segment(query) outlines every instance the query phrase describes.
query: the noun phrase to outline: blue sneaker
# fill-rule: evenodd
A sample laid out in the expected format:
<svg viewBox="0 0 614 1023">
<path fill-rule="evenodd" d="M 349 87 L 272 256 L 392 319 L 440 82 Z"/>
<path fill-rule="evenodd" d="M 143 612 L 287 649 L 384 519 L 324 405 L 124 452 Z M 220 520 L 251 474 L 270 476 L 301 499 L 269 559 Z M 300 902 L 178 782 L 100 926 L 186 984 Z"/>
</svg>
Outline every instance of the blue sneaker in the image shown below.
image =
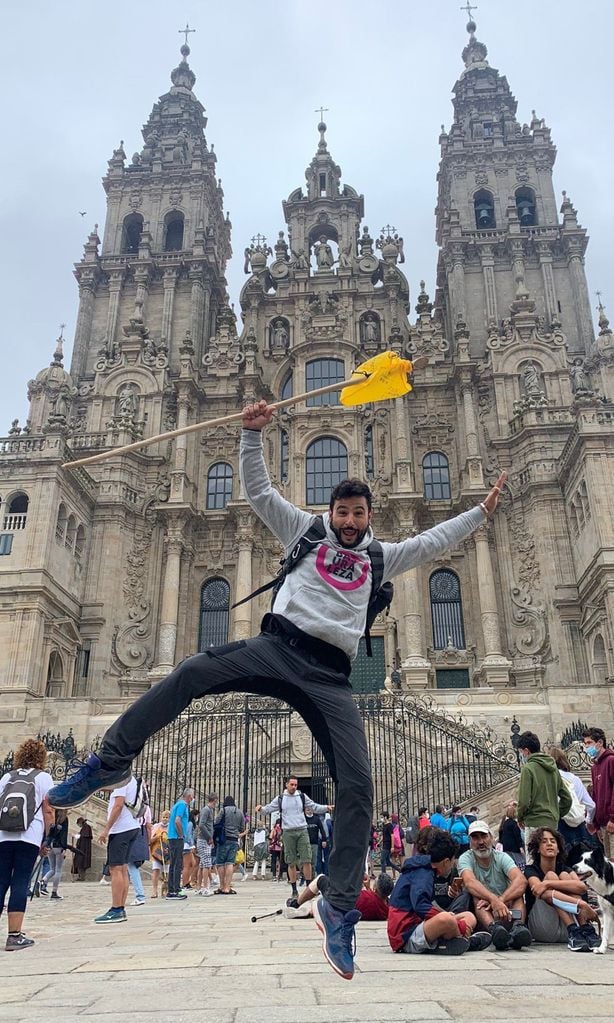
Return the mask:
<svg viewBox="0 0 614 1023">
<path fill-rule="evenodd" d="M 313 914 L 318 927 L 323 935 L 323 949 L 325 957 L 335 972 L 344 979 L 351 980 L 354 974 L 355 934 L 354 927 L 361 918 L 361 913 L 355 909 L 345 912 L 335 909 L 331 904 L 320 897 L 313 904 Z"/>
<path fill-rule="evenodd" d="M 125 910 L 122 908 L 111 908 L 105 913 L 95 918 L 94 921 L 97 924 L 101 924 L 119 922 L 123 922 L 127 920 L 127 916 Z"/>
<path fill-rule="evenodd" d="M 50 805 L 56 808 L 66 809 L 79 805 L 101 789 L 110 789 L 118 787 L 129 780 L 131 776 L 131 768 L 112 769 L 105 767 L 99 757 L 94 753 L 90 753 L 85 761 L 73 760 L 70 766 L 75 769 L 71 776 L 51 789 L 47 795 Z"/>
</svg>

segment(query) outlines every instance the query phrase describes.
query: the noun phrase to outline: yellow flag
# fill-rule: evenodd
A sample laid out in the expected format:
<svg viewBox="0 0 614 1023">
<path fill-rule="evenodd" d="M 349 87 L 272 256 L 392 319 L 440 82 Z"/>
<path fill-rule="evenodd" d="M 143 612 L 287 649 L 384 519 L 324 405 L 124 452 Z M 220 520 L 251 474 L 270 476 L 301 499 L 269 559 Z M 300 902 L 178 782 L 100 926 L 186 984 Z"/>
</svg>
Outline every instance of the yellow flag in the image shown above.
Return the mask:
<svg viewBox="0 0 614 1023">
<path fill-rule="evenodd" d="M 354 371 L 357 381 L 362 377 L 362 382 L 344 387 L 341 391 L 340 398 L 341 404 L 348 406 L 373 402 L 399 397 L 411 391 L 412 387 L 408 380 L 408 376 L 413 370 L 413 362 L 401 358 L 396 352 L 386 351 L 377 355 L 358 366 Z"/>
</svg>

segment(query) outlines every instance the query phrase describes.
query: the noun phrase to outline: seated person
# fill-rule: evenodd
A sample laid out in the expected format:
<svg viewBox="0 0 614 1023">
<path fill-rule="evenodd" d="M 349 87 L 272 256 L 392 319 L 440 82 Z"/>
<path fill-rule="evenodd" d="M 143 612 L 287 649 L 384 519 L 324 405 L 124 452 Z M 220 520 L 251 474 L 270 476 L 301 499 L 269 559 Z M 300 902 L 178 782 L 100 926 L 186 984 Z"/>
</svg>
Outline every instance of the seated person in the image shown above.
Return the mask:
<svg viewBox="0 0 614 1023">
<path fill-rule="evenodd" d="M 534 832 L 529 843 L 529 852 L 532 862 L 524 869 L 528 885 L 526 897 L 529 928 L 534 939 L 539 942 L 550 943 L 567 942 L 570 951 L 588 951 L 600 945 L 600 939 L 590 922 L 597 920 L 597 914 L 582 897 L 587 891 L 586 886 L 574 872 L 565 868 L 564 853 L 565 849 L 563 837 L 559 832 L 545 827 L 540 827 Z"/>
<path fill-rule="evenodd" d="M 527 886 L 524 875 L 507 853 L 496 851 L 493 846 L 493 838 L 487 823 L 478 820 L 470 824 L 468 831 L 470 846 L 469 850 L 462 854 L 458 862 L 458 869 L 466 890 L 472 896 L 474 909 L 479 925 L 491 934 L 493 944 L 498 951 L 510 948 L 520 949 L 531 944 L 531 933 L 524 923 L 526 916 L 523 896 Z"/>
<path fill-rule="evenodd" d="M 454 861 L 450 873 L 445 877 L 434 876 L 434 904 L 437 908 L 455 913 L 472 911 L 472 898 L 465 890 L 461 879 L 458 874 L 457 862 Z M 442 829 L 432 826 L 424 828 L 420 831 L 415 844 L 415 852 L 422 854 L 428 853 L 431 845 L 436 835 L 444 833 Z"/>
<path fill-rule="evenodd" d="M 363 921 L 382 921 L 387 919 L 389 910 L 388 901 L 394 886 L 394 880 L 386 874 L 379 874 L 372 889 L 369 883 L 369 879 L 365 876 L 364 886 L 358 897 L 356 909 L 360 911 Z M 325 892 L 328 885 L 328 879 L 325 875 L 321 874 L 308 883 L 297 899 L 288 899 L 283 914 L 287 919 L 295 919 L 313 916 L 313 909 L 312 900 Z"/>
<path fill-rule="evenodd" d="M 449 835 L 433 828 L 434 834 L 428 853 L 415 855 L 405 860 L 401 873 L 390 899 L 388 921 L 388 938 L 393 951 L 409 953 L 435 952 L 439 954 L 459 955 L 469 950 L 485 949 L 491 942 L 490 934 L 474 933 L 476 926 L 476 917 L 469 912 L 455 914 L 441 910 L 433 904 L 435 875 L 444 877 L 450 874 L 459 846 Z"/>
</svg>

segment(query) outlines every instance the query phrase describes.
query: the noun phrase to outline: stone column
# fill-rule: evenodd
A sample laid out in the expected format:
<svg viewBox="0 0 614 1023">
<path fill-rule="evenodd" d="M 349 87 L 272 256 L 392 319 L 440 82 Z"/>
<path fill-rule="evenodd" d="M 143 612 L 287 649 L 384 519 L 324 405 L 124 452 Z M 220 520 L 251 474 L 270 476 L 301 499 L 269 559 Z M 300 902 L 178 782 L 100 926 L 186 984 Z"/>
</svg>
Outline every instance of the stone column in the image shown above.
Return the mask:
<svg viewBox="0 0 614 1023">
<path fill-rule="evenodd" d="M 558 307 L 555 289 L 552 260 L 552 252 L 548 243 L 544 242 L 538 245 L 540 267 L 542 274 L 546 312 L 548 324 L 551 324 L 553 319 L 558 316 Z"/>
<path fill-rule="evenodd" d="M 205 322 L 204 314 L 205 310 L 203 279 L 202 269 L 199 267 L 192 267 L 189 272 L 189 278 L 191 282 L 191 301 L 190 324 L 191 335 L 196 354 L 199 361 L 204 353 L 203 346 L 203 333 Z"/>
<path fill-rule="evenodd" d="M 407 406 L 403 398 L 395 400 L 393 416 L 393 451 L 392 456 L 393 464 L 396 474 L 397 490 L 404 492 L 411 492 L 414 488 L 413 474 L 410 453 L 408 431 Z"/>
<path fill-rule="evenodd" d="M 172 338 L 172 320 L 175 290 L 177 274 L 175 268 L 169 268 L 164 271 L 163 284 L 163 303 L 161 329 L 161 339 L 170 349 Z"/>
<path fill-rule="evenodd" d="M 486 313 L 487 321 L 493 320 L 497 323 L 499 318 L 497 309 L 496 292 L 494 270 L 494 261 L 493 246 L 486 245 L 480 248 L 480 253 L 484 282 Z"/>
<path fill-rule="evenodd" d="M 176 646 L 180 579 L 183 542 L 179 536 L 173 535 L 168 535 L 166 543 L 167 549 L 167 555 L 162 592 L 162 600 L 158 647 L 158 668 L 165 668 L 172 669 L 175 664 L 175 650 Z"/>
<path fill-rule="evenodd" d="M 473 386 L 470 376 L 465 376 L 461 381 L 461 389 L 463 405 L 465 433 L 467 450 L 466 470 L 468 487 L 483 489 L 484 483 L 483 479 L 482 464 L 479 452 L 477 424 L 473 399 Z"/>
<path fill-rule="evenodd" d="M 424 688 L 428 687 L 430 663 L 424 656 L 425 650 L 422 619 L 423 609 L 421 600 L 420 577 L 417 569 L 412 569 L 395 580 L 395 584 L 401 591 L 402 611 L 399 617 L 399 643 L 402 657 L 401 670 L 405 684 L 411 688 Z"/>
<path fill-rule="evenodd" d="M 452 282 L 454 313 L 454 324 L 460 317 L 464 322 L 466 318 L 465 311 L 465 285 L 464 262 L 464 249 L 461 243 L 451 244 Z"/>
<path fill-rule="evenodd" d="M 584 266 L 584 260 L 580 248 L 568 240 L 568 256 L 575 310 L 578 328 L 579 338 L 583 346 L 588 350 L 594 341 L 594 334 L 591 309 L 588 297 L 588 289 Z"/>
<path fill-rule="evenodd" d="M 135 316 L 140 317 L 145 323 L 146 309 L 146 304 L 149 293 L 150 276 L 149 269 L 142 269 L 135 272 L 136 293 L 135 298 Z"/>
<path fill-rule="evenodd" d="M 502 655 L 499 615 L 497 606 L 495 582 L 488 539 L 488 527 L 486 523 L 473 533 L 475 543 L 479 598 L 485 656 L 481 666 L 482 675 L 487 685 L 502 684 L 509 682 L 509 672 L 510 662 Z"/>
<path fill-rule="evenodd" d="M 238 516 L 237 545 L 237 564 L 235 590 L 235 601 L 239 601 L 248 596 L 253 590 L 252 575 L 253 527 L 253 515 L 246 513 Z M 252 614 L 253 602 L 247 602 L 234 610 L 234 640 L 249 638 L 252 634 Z"/>
<path fill-rule="evenodd" d="M 79 378 L 85 370 L 86 357 L 90 342 L 96 290 L 96 276 L 92 273 L 82 273 L 79 279 L 79 307 L 75 331 L 74 346 L 71 371 L 75 379 Z"/>
<path fill-rule="evenodd" d="M 119 307 L 119 301 L 121 293 L 123 281 L 123 271 L 113 271 L 109 277 L 109 301 L 107 313 L 106 334 L 106 348 L 109 353 L 112 352 L 114 342 L 116 338 Z"/>
</svg>

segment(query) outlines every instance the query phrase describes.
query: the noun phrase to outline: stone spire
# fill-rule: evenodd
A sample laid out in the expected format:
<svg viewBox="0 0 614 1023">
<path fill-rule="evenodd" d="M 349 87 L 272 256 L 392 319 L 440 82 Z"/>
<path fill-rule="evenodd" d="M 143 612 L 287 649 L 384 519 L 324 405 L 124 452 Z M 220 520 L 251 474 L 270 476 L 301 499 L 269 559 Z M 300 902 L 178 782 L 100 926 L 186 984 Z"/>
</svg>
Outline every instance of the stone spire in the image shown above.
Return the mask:
<svg viewBox="0 0 614 1023">
<path fill-rule="evenodd" d="M 316 199 L 322 197 L 335 197 L 339 195 L 339 188 L 341 177 L 341 168 L 335 164 L 328 150 L 325 134 L 327 130 L 327 124 L 321 119 L 318 124 L 318 129 L 320 136 L 316 153 L 305 173 L 309 199 Z M 320 110 L 321 114 L 324 108 Z"/>
<path fill-rule="evenodd" d="M 476 67 L 485 68 L 489 67 L 487 59 L 487 47 L 482 43 L 477 40 L 475 35 L 476 29 L 476 23 L 471 17 L 467 23 L 466 29 L 470 36 L 469 41 L 462 51 L 462 57 L 466 70 Z"/>
</svg>

